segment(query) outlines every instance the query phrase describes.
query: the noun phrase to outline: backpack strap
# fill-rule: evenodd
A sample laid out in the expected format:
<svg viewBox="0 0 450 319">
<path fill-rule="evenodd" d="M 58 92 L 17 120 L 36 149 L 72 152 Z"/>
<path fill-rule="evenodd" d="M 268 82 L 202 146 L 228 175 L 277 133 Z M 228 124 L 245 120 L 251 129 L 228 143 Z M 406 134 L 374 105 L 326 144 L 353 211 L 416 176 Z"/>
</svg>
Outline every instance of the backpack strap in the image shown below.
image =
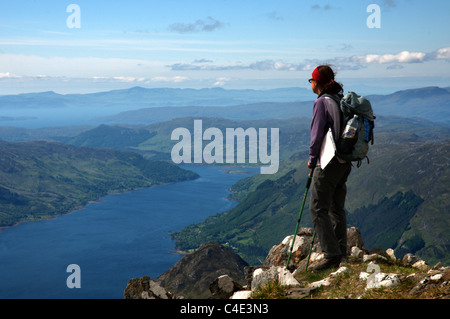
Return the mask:
<svg viewBox="0 0 450 319">
<path fill-rule="evenodd" d="M 341 105 L 342 96 L 338 95 L 334 95 L 326 93 L 322 94 L 318 97 L 328 97 L 332 99 L 337 103 L 337 107 L 339 111 L 340 119 L 340 130 L 339 137 L 342 132 L 343 132 L 346 120 L 345 122 L 345 119 L 344 114 L 342 110 Z"/>
<path fill-rule="evenodd" d="M 326 93 L 319 95 L 322 96 L 331 98 L 337 102 L 337 103 L 339 107 L 342 97 L 339 97 L 339 96 Z"/>
</svg>

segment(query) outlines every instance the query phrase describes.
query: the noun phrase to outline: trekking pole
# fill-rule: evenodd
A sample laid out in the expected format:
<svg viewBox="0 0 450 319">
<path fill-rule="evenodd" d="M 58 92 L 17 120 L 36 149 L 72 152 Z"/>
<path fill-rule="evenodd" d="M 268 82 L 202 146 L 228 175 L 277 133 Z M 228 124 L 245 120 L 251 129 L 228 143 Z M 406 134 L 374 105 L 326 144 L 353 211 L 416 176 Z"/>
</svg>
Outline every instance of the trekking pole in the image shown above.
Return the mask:
<svg viewBox="0 0 450 319">
<path fill-rule="evenodd" d="M 306 265 L 305 272 L 307 272 L 308 267 L 311 254 L 314 241 L 316 233 L 315 231 L 314 231 L 310 246 L 309 254 L 308 255 Z"/>
<path fill-rule="evenodd" d="M 302 214 L 306 199 L 308 191 L 310 187 L 312 179 L 313 171 L 313 169 L 312 169 L 308 177 L 308 179 L 306 185 L 306 189 L 303 198 L 303 200 L 297 223 L 293 239 L 291 245 L 289 254 L 286 265 L 286 270 L 288 267 L 291 256 L 295 240 L 298 230 L 298 229 L 301 219 Z"/>
</svg>

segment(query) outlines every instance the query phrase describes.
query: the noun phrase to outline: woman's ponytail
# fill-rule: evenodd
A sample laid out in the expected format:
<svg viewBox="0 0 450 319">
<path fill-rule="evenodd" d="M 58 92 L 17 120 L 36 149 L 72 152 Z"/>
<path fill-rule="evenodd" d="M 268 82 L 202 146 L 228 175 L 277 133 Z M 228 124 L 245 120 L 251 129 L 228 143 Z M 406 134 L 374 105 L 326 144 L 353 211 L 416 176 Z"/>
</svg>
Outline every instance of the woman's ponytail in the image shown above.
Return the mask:
<svg viewBox="0 0 450 319">
<path fill-rule="evenodd" d="M 322 93 L 337 94 L 341 94 L 343 93 L 343 89 L 342 85 L 334 80 L 332 80 L 327 84 L 325 85 L 322 91 Z"/>
</svg>

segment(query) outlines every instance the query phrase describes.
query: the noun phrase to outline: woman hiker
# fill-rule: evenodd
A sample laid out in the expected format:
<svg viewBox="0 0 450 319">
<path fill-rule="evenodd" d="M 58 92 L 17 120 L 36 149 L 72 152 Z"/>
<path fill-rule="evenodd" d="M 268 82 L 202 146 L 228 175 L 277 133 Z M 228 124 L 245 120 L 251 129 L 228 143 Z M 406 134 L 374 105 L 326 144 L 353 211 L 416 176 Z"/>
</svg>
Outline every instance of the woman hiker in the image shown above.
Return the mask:
<svg viewBox="0 0 450 319">
<path fill-rule="evenodd" d="M 311 170 L 312 178 L 310 204 L 310 215 L 324 255 L 323 259 L 316 263 L 312 263 L 309 270 L 316 271 L 338 266 L 343 258 L 347 257 L 347 222 L 344 207 L 346 195 L 346 182 L 351 170 L 351 162 L 346 162 L 335 156 L 323 170 L 320 166 L 320 153 L 322 142 L 330 127 L 335 140 L 340 136 L 342 121 L 342 113 L 338 104 L 334 99 L 322 95 L 327 94 L 342 98 L 343 89 L 341 84 L 335 81 L 335 74 L 329 65 L 320 65 L 312 72 L 312 77 L 309 81 L 312 89 L 318 96 L 313 105 L 313 116 L 311 126 L 311 140 L 308 166 Z"/>
</svg>

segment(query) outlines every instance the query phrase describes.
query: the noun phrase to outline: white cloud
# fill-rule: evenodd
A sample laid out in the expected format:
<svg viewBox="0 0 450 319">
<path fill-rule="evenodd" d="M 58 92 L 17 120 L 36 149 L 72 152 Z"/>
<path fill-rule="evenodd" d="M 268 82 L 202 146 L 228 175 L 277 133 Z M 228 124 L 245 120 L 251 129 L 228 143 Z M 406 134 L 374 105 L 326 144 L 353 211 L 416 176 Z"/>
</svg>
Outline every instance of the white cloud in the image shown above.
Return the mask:
<svg viewBox="0 0 450 319">
<path fill-rule="evenodd" d="M 189 80 L 189 78 L 188 77 L 180 76 L 176 76 L 170 77 L 158 76 L 160 77 L 155 77 L 151 78 L 151 81 L 156 82 L 165 82 L 178 83 L 183 82 Z"/>
<path fill-rule="evenodd" d="M 367 64 L 374 63 L 380 64 L 393 63 L 419 63 L 424 61 L 427 53 L 415 52 L 403 51 L 395 55 L 389 54 L 382 55 L 370 54 L 362 56 L 355 56 L 350 60 L 359 63 L 369 63 Z"/>
<path fill-rule="evenodd" d="M 221 77 L 217 78 L 215 83 L 213 83 L 213 86 L 216 87 L 221 87 L 225 85 L 225 84 L 231 80 L 231 78 L 227 77 Z"/>
<path fill-rule="evenodd" d="M 445 60 L 450 61 L 450 48 L 442 48 L 428 54 L 427 55 L 427 59 L 432 60 Z"/>
<path fill-rule="evenodd" d="M 6 79 L 15 78 L 21 78 L 21 76 L 16 75 L 10 73 L 10 72 L 6 72 L 4 73 L 0 73 L 0 79 L 1 79 L 8 78 Z"/>
<path fill-rule="evenodd" d="M 112 77 L 112 79 L 117 80 L 123 82 L 143 82 L 147 80 L 144 78 L 139 78 L 127 76 L 115 76 L 117 77 Z"/>
<path fill-rule="evenodd" d="M 96 82 L 113 82 L 136 83 L 148 83 L 152 82 L 175 83 L 179 83 L 190 80 L 189 78 L 184 76 L 174 76 L 170 77 L 164 76 L 158 76 L 150 78 L 143 77 L 121 76 L 108 77 L 102 76 L 94 76 L 86 79 L 89 80 L 93 80 Z"/>
<path fill-rule="evenodd" d="M 132 59 L 116 58 L 78 57 L 73 58 L 63 57 L 43 57 L 34 55 L 10 54 L 0 54 L 0 71 L 4 72 L 2 77 L 11 76 L 26 76 L 30 77 L 42 74 L 53 77 L 90 78 L 98 77 L 113 78 L 124 81 L 131 81 L 146 77 L 153 72 L 163 72 L 165 68 L 163 63 L 153 61 Z"/>
<path fill-rule="evenodd" d="M 401 64 L 408 64 L 425 63 L 431 61 L 441 60 L 450 62 L 450 48 L 442 48 L 435 51 L 427 53 L 423 52 L 417 52 L 403 51 L 397 54 L 385 54 L 381 55 L 377 54 L 370 54 L 347 57 L 340 57 L 329 60 L 327 62 L 338 66 L 344 69 L 354 69 L 363 68 L 371 64 L 392 64 L 393 66 L 387 69 L 400 69 Z"/>
<path fill-rule="evenodd" d="M 300 71 L 311 70 L 317 65 L 324 63 L 329 63 L 343 69 L 359 69 L 371 64 L 401 64 L 422 63 L 435 60 L 443 60 L 450 61 L 450 48 L 443 48 L 429 53 L 403 51 L 397 54 L 374 54 L 358 55 L 346 57 L 336 57 L 322 60 L 316 59 L 308 59 L 298 63 L 284 62 L 286 61 L 269 59 L 246 64 L 238 63 L 234 64 L 222 65 L 211 63 L 201 65 L 193 63 L 178 63 L 167 65 L 172 71 L 229 71 L 233 70 L 280 71 Z"/>
<path fill-rule="evenodd" d="M 364 76 L 377 78 L 396 71 L 405 76 L 423 76 L 422 70 L 426 68 L 426 63 L 430 61 L 444 61 L 444 67 L 433 68 L 426 75 L 439 77 L 446 76 L 445 64 L 450 61 L 450 46 L 430 52 L 420 52 L 404 51 L 392 54 L 376 54 L 354 55 L 335 57 L 328 59 L 305 59 L 298 61 L 288 61 L 281 59 L 263 59 L 255 61 L 221 61 L 218 57 L 210 58 L 198 58 L 189 62 L 168 63 L 163 61 L 116 58 L 82 57 L 43 57 L 34 55 L 12 54 L 0 54 L 0 79 L 2 83 L 4 92 L 30 87 L 34 90 L 45 85 L 49 89 L 64 87 L 74 90 L 82 86 L 89 90 L 93 90 L 97 87 L 118 87 L 126 85 L 169 86 L 214 86 L 218 87 L 235 85 L 240 81 L 249 81 L 253 79 L 272 81 L 278 85 L 281 79 L 292 81 L 299 77 L 304 77 L 318 65 L 324 63 L 329 63 L 335 66 L 339 71 L 364 69 L 369 71 Z M 381 69 L 376 65 L 385 65 Z M 352 72 L 352 77 L 357 73 Z"/>
<path fill-rule="evenodd" d="M 289 63 L 285 62 L 281 60 L 276 60 L 268 59 L 254 62 L 248 64 L 238 63 L 230 65 L 221 65 L 209 63 L 200 65 L 195 63 L 178 63 L 167 65 L 172 71 L 219 71 L 242 70 L 249 70 L 266 71 L 270 70 L 285 71 L 290 71 L 303 70 L 303 64 Z"/>
</svg>

